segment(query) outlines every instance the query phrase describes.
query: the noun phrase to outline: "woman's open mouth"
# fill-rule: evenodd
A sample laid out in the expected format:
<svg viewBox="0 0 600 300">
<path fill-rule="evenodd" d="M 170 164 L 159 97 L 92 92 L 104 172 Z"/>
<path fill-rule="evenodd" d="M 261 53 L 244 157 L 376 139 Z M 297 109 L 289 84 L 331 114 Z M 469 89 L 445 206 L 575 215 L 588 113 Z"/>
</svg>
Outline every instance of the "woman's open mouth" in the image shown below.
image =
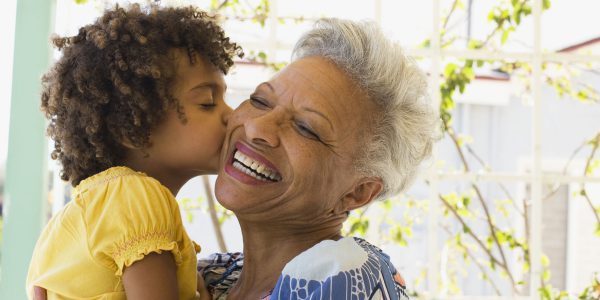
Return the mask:
<svg viewBox="0 0 600 300">
<path fill-rule="evenodd" d="M 259 181 L 265 183 L 281 181 L 282 177 L 272 164 L 249 148 L 243 144 L 238 142 L 231 158 L 230 164 L 235 170 L 230 171 L 238 171 Z"/>
</svg>

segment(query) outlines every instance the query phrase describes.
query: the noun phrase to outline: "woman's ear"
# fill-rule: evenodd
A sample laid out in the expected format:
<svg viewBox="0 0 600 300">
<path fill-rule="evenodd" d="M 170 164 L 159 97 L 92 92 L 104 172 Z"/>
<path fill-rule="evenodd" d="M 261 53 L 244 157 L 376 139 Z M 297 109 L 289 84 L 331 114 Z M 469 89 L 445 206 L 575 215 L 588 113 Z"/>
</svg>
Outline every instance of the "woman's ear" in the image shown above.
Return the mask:
<svg viewBox="0 0 600 300">
<path fill-rule="evenodd" d="M 383 189 L 383 182 L 381 178 L 377 177 L 363 177 L 354 185 L 353 189 L 348 192 L 342 199 L 342 206 L 345 211 L 350 211 L 364 206 L 372 202 L 380 193 Z"/>
</svg>

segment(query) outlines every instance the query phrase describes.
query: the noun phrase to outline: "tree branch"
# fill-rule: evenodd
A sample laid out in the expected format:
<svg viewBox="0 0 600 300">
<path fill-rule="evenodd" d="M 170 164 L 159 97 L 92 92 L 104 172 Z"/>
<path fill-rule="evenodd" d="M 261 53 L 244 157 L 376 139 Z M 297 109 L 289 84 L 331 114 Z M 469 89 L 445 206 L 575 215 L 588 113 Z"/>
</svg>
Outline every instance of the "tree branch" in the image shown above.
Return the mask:
<svg viewBox="0 0 600 300">
<path fill-rule="evenodd" d="M 583 174 L 585 176 L 589 175 L 587 173 L 587 172 L 593 159 L 595 155 L 598 150 L 600 143 L 600 133 L 598 133 L 593 144 L 593 146 L 592 150 L 587 158 Z M 600 216 L 597 211 L 587 193 L 584 182 L 583 184 L 582 182 L 581 189 L 581 195 L 585 198 L 593 213 L 596 218 L 598 224 L 600 224 Z"/>
<path fill-rule="evenodd" d="M 498 183 L 498 185 L 502 190 L 507 197 L 511 202 L 511 203 L 517 212 L 523 217 L 523 213 L 520 209 L 516 204 L 513 197 L 510 194 L 508 190 L 502 183 Z M 476 153 L 472 147 L 468 145 L 466 145 L 467 150 L 479 163 L 484 169 L 489 169 L 489 167 L 483 160 L 480 156 L 476 154 Z"/>
<path fill-rule="evenodd" d="M 442 25 L 442 30 L 445 30 L 452 15 L 456 9 L 458 5 L 459 1 L 460 0 L 454 0 L 454 1 L 450 10 L 446 16 Z"/>
<path fill-rule="evenodd" d="M 472 260 L 477 266 L 484 275 L 484 280 L 488 282 L 493 288 L 498 296 L 501 296 L 501 293 L 499 289 L 496 285 L 495 283 L 488 274 L 487 270 L 485 268 L 477 259 L 475 255 L 471 252 L 469 248 L 464 245 L 457 243 L 457 246 L 461 248 Z M 448 227 L 441 224 L 438 224 L 450 235 L 454 234 L 449 230 L 449 228 Z"/>
<path fill-rule="evenodd" d="M 506 265 L 505 265 L 495 257 L 492 253 L 479 238 L 467 224 L 464 220 L 458 213 L 447 201 L 442 195 L 438 195 L 439 198 L 443 203 L 453 214 L 466 230 L 467 234 L 472 237 L 481 248 L 485 252 L 492 262 L 506 269 Z"/>
<path fill-rule="evenodd" d="M 500 243 L 496 234 L 496 231 L 492 222 L 492 218 L 487 205 L 483 196 L 478 187 L 475 183 L 472 183 L 472 187 L 475 191 L 486 216 L 486 220 L 492 237 L 498 249 L 505 267 L 505 270 L 510 279 L 513 291 L 516 291 L 516 282 L 508 266 L 507 260 L 502 246 Z M 448 128 L 448 134 L 452 140 L 458 152 L 466 172 L 469 172 L 469 166 L 456 136 L 452 128 L 446 124 L 446 128 Z M 455 214 L 457 216 L 459 215 Z"/>
</svg>

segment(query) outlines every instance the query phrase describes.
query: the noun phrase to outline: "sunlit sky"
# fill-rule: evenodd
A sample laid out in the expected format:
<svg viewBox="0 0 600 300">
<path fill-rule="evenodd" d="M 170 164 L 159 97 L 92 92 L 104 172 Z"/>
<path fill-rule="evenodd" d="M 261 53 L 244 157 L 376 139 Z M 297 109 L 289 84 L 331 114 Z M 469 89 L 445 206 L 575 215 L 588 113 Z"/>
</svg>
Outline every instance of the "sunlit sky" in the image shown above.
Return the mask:
<svg viewBox="0 0 600 300">
<path fill-rule="evenodd" d="M 600 0 L 552 0 L 552 8 L 544 13 L 542 24 L 542 44 L 545 49 L 555 50 L 600 36 Z M 422 42 L 431 31 L 431 1 L 419 0 L 382 0 L 381 19 L 384 29 L 389 35 L 409 48 Z M 16 0 L 5 0 L 0 15 L 0 67 L 0 172 L 3 172 L 7 153 L 11 79 L 12 75 L 12 62 Z M 375 12 L 374 1 L 352 0 L 310 0 L 306 1 L 278 0 L 276 8 L 280 15 L 336 16 L 355 19 L 374 18 Z M 55 31 L 64 34 L 73 34 L 80 25 L 92 21 L 94 12 L 88 8 L 85 13 L 80 13 L 81 7 L 76 7 L 73 0 L 58 0 L 58 6 L 70 8 L 58 11 L 65 15 L 57 16 L 57 20 L 68 20 L 56 25 Z M 472 33 L 476 37 L 480 37 L 489 31 L 489 25 L 486 21 L 486 13 L 496 1 L 484 0 L 474 0 Z M 524 51 L 533 44 L 533 29 L 530 17 L 509 43 L 520 51 Z M 253 29 L 248 29 L 248 25 L 240 26 L 231 25 L 227 28 L 235 41 L 254 40 L 259 41 L 267 34 Z M 278 28 L 277 35 L 281 42 L 287 45 L 293 43 L 296 37 L 305 27 L 297 30 L 285 25 Z M 458 31 L 463 31 L 464 24 L 459 17 L 449 23 Z M 442 0 L 442 7 L 448 7 L 452 1 Z M 195 1 L 202 6 L 207 5 L 210 1 Z M 91 0 L 86 6 L 93 7 L 95 1 Z"/>
</svg>

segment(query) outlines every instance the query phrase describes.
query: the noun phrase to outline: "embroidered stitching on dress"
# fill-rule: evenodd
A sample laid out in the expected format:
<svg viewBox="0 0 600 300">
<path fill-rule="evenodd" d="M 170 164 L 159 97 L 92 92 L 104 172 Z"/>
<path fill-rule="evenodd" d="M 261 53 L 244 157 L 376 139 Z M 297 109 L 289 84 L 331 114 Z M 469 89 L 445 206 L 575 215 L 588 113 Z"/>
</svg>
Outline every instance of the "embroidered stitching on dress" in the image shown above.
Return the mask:
<svg viewBox="0 0 600 300">
<path fill-rule="evenodd" d="M 160 232 L 154 232 L 142 234 L 130 239 L 115 246 L 115 250 L 113 252 L 113 256 L 115 260 L 119 260 L 126 254 L 131 254 L 131 252 L 139 249 L 134 247 L 141 245 L 147 245 L 151 242 L 177 242 L 173 240 L 169 240 L 169 236 L 172 235 L 172 231 L 164 231 Z M 137 252 L 133 254 L 138 254 Z"/>
<path fill-rule="evenodd" d="M 79 187 L 79 186 L 75 188 L 75 194 L 74 192 L 75 197 L 77 197 L 82 193 L 97 186 L 101 185 L 113 180 L 121 177 L 137 175 L 143 177 L 148 177 L 147 175 L 141 172 L 137 172 L 133 170 L 120 170 L 117 174 L 113 174 L 109 176 L 108 176 L 97 182 L 92 183 Z"/>
</svg>

